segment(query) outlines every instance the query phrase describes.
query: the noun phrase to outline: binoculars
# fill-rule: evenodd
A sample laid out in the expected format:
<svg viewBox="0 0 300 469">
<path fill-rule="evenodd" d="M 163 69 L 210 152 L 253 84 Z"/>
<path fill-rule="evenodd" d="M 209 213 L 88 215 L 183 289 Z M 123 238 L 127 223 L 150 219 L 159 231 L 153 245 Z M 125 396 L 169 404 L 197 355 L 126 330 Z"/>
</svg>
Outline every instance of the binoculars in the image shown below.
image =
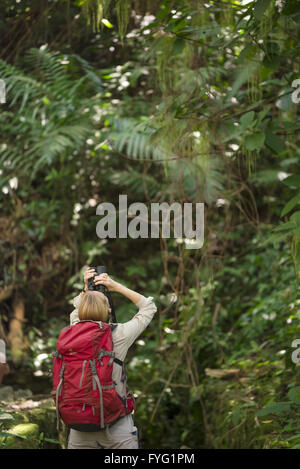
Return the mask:
<svg viewBox="0 0 300 469">
<path fill-rule="evenodd" d="M 96 272 L 93 277 L 88 280 L 88 290 L 97 291 L 98 291 L 105 294 L 107 290 L 105 286 L 100 284 L 101 285 L 96 285 L 94 282 L 94 277 L 106 272 L 106 267 L 104 266 L 98 266 L 96 267 L 91 267 L 91 269 L 95 269 Z"/>
</svg>

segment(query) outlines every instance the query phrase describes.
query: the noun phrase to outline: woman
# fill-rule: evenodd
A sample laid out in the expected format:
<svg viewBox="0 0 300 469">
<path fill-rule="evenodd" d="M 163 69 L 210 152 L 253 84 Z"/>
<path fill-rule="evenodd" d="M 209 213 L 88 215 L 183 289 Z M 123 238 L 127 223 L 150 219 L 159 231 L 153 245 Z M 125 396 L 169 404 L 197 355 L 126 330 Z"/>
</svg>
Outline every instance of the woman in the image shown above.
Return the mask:
<svg viewBox="0 0 300 469">
<path fill-rule="evenodd" d="M 105 273 L 94 277 L 95 284 L 102 284 L 111 292 L 117 292 L 122 294 L 134 303 L 139 309 L 133 318 L 129 321 L 125 323 L 118 323 L 116 328 L 113 329 L 112 333 L 115 355 L 117 359 L 124 361 L 129 348 L 149 324 L 157 310 L 152 297 L 147 298 L 136 292 L 115 281 Z M 96 432 L 80 432 L 71 428 L 68 443 L 68 449 L 138 449 L 138 440 L 137 429 L 134 425 L 132 414 L 128 414 L 109 427 L 104 430 Z M 80 320 L 87 320 L 87 319 L 107 321 L 110 311 L 109 303 L 107 297 L 102 293 L 95 291 L 88 291 L 88 280 L 95 275 L 95 269 L 87 268 L 84 277 L 84 281 L 85 287 L 83 292 L 72 301 L 76 309 L 70 314 L 70 325 L 76 324 Z M 114 362 L 112 376 L 113 380 L 116 384 L 116 390 L 122 398 L 126 395 L 126 382 L 122 383 L 121 378 L 122 369 Z"/>
</svg>

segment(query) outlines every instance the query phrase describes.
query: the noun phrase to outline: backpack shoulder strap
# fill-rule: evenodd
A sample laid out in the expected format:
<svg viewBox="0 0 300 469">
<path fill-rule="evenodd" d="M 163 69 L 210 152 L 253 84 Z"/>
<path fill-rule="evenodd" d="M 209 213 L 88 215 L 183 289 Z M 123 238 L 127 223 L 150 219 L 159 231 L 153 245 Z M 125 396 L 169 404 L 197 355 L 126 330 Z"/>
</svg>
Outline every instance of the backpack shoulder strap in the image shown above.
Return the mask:
<svg viewBox="0 0 300 469">
<path fill-rule="evenodd" d="M 114 358 L 113 361 L 118 364 L 118 365 L 122 367 L 121 383 L 122 382 L 126 382 L 127 380 L 127 378 L 125 368 L 125 362 L 117 358 Z"/>
<path fill-rule="evenodd" d="M 122 381 L 124 381 L 125 377 L 125 362 L 119 359 L 114 357 L 113 360 L 116 363 L 122 367 Z M 117 323 L 110 323 L 109 325 L 111 329 L 111 331 L 115 330 L 118 325 Z"/>
<path fill-rule="evenodd" d="M 101 349 L 99 352 L 98 359 L 100 362 L 101 364 L 101 359 L 102 357 L 107 355 L 111 357 L 111 359 L 110 364 L 112 361 L 116 363 L 120 366 L 122 367 L 122 375 L 121 380 L 123 383 L 126 379 L 125 364 L 125 362 L 119 359 L 114 356 L 114 352 L 108 352 Z M 109 323 L 110 328 L 112 332 L 115 330 L 118 325 L 117 323 Z"/>
</svg>

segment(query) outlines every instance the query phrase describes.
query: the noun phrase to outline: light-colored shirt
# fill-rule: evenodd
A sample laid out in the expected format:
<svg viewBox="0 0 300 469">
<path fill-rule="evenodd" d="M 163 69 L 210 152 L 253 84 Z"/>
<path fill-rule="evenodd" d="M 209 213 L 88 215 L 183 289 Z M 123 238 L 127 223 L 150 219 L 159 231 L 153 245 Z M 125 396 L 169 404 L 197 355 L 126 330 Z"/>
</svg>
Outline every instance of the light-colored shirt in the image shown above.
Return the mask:
<svg viewBox="0 0 300 469">
<path fill-rule="evenodd" d="M 0 363 L 6 363 L 6 347 L 5 343 L 3 339 L 0 339 Z"/>
<path fill-rule="evenodd" d="M 132 319 L 124 323 L 117 323 L 117 327 L 112 332 L 112 337 L 114 348 L 115 358 L 124 361 L 129 348 L 140 335 L 144 331 L 151 321 L 157 309 L 152 297 L 145 297 L 141 294 L 141 298 L 136 305 L 139 309 L 138 311 Z M 115 363 L 113 365 L 112 379 L 116 384 L 116 390 L 122 398 L 126 396 L 126 383 L 121 383 L 122 368 L 119 364 Z M 78 296 L 74 298 L 73 303 L 76 309 L 70 314 L 70 325 L 73 325 L 79 322 L 78 313 L 78 308 L 80 303 L 81 297 L 79 294 Z"/>
</svg>

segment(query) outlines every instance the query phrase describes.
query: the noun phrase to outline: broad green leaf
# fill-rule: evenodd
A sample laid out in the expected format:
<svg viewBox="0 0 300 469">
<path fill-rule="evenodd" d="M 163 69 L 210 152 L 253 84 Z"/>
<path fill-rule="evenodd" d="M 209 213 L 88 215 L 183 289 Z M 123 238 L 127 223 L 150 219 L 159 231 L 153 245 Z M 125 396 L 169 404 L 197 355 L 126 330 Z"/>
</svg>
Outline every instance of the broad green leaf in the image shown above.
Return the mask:
<svg viewBox="0 0 300 469">
<path fill-rule="evenodd" d="M 292 102 L 291 98 L 291 94 L 284 94 L 283 96 L 279 98 L 276 102 L 276 106 L 280 109 L 284 111 L 288 111 L 294 103 Z"/>
<path fill-rule="evenodd" d="M 291 232 L 287 232 L 282 234 L 280 233 L 274 234 L 269 237 L 263 242 L 261 244 L 262 247 L 270 243 L 272 243 L 276 244 L 287 239 L 287 238 L 291 236 Z"/>
<path fill-rule="evenodd" d="M 227 99 L 229 100 L 237 95 L 238 91 L 243 84 L 248 81 L 249 77 L 257 70 L 257 63 L 253 62 L 247 60 L 247 63 L 239 66 L 237 69 L 236 74 L 235 72 L 236 77 L 231 90 L 228 94 L 228 95 Z"/>
<path fill-rule="evenodd" d="M 261 417 L 264 416 L 271 414 L 277 414 L 284 413 L 290 411 L 291 406 L 291 402 L 275 402 L 271 404 L 258 411 L 256 415 Z"/>
<path fill-rule="evenodd" d="M 287 395 L 290 400 L 298 404 L 300 404 L 300 386 L 297 386 L 290 389 Z"/>
<path fill-rule="evenodd" d="M 255 3 L 254 10 L 253 8 L 253 13 L 256 19 L 260 20 L 263 15 L 268 7 L 270 3 L 270 0 L 257 0 Z"/>
<path fill-rule="evenodd" d="M 268 169 L 264 170 L 258 171 L 249 176 L 249 180 L 252 182 L 257 183 L 264 186 L 272 184 L 278 184 L 280 181 L 278 176 L 280 172 L 280 169 Z"/>
<path fill-rule="evenodd" d="M 258 117 L 257 120 L 258 124 L 261 122 L 268 113 L 270 111 L 271 107 L 270 105 L 267 105 L 263 110 L 258 113 Z"/>
<path fill-rule="evenodd" d="M 274 228 L 273 231 L 276 232 L 280 231 L 293 230 L 291 229 L 295 228 L 295 223 L 292 221 L 288 221 L 290 222 L 282 223 Z"/>
<path fill-rule="evenodd" d="M 300 211 L 297 211 L 295 212 L 291 215 L 290 220 L 298 227 L 300 227 Z"/>
<path fill-rule="evenodd" d="M 281 217 L 285 216 L 288 213 L 300 202 L 300 192 L 299 192 L 286 204 L 281 213 Z"/>
<path fill-rule="evenodd" d="M 249 151 L 258 150 L 263 146 L 265 138 L 265 134 L 262 132 L 254 132 L 256 133 L 250 135 L 246 137 L 245 144 L 246 147 Z"/>
<path fill-rule="evenodd" d="M 173 46 L 173 52 L 176 54 L 180 54 L 183 50 L 185 46 L 185 40 L 180 38 L 178 38 L 174 41 Z"/>
<path fill-rule="evenodd" d="M 251 111 L 245 114 L 241 117 L 240 122 L 241 126 L 245 129 L 249 127 L 253 122 L 255 114 L 254 111 Z"/>
<path fill-rule="evenodd" d="M 271 132 L 267 132 L 266 134 L 266 138 L 265 142 L 268 147 L 276 153 L 280 153 L 280 152 L 284 151 L 285 147 L 283 140 L 282 140 L 276 135 Z"/>
<path fill-rule="evenodd" d="M 156 14 L 156 18 L 160 21 L 162 22 L 167 16 L 170 12 L 171 8 L 171 5 L 160 4 L 160 8 Z"/>
<path fill-rule="evenodd" d="M 282 181 L 285 184 L 289 186 L 289 187 L 300 188 L 300 174 L 296 174 L 289 176 Z"/>
</svg>

